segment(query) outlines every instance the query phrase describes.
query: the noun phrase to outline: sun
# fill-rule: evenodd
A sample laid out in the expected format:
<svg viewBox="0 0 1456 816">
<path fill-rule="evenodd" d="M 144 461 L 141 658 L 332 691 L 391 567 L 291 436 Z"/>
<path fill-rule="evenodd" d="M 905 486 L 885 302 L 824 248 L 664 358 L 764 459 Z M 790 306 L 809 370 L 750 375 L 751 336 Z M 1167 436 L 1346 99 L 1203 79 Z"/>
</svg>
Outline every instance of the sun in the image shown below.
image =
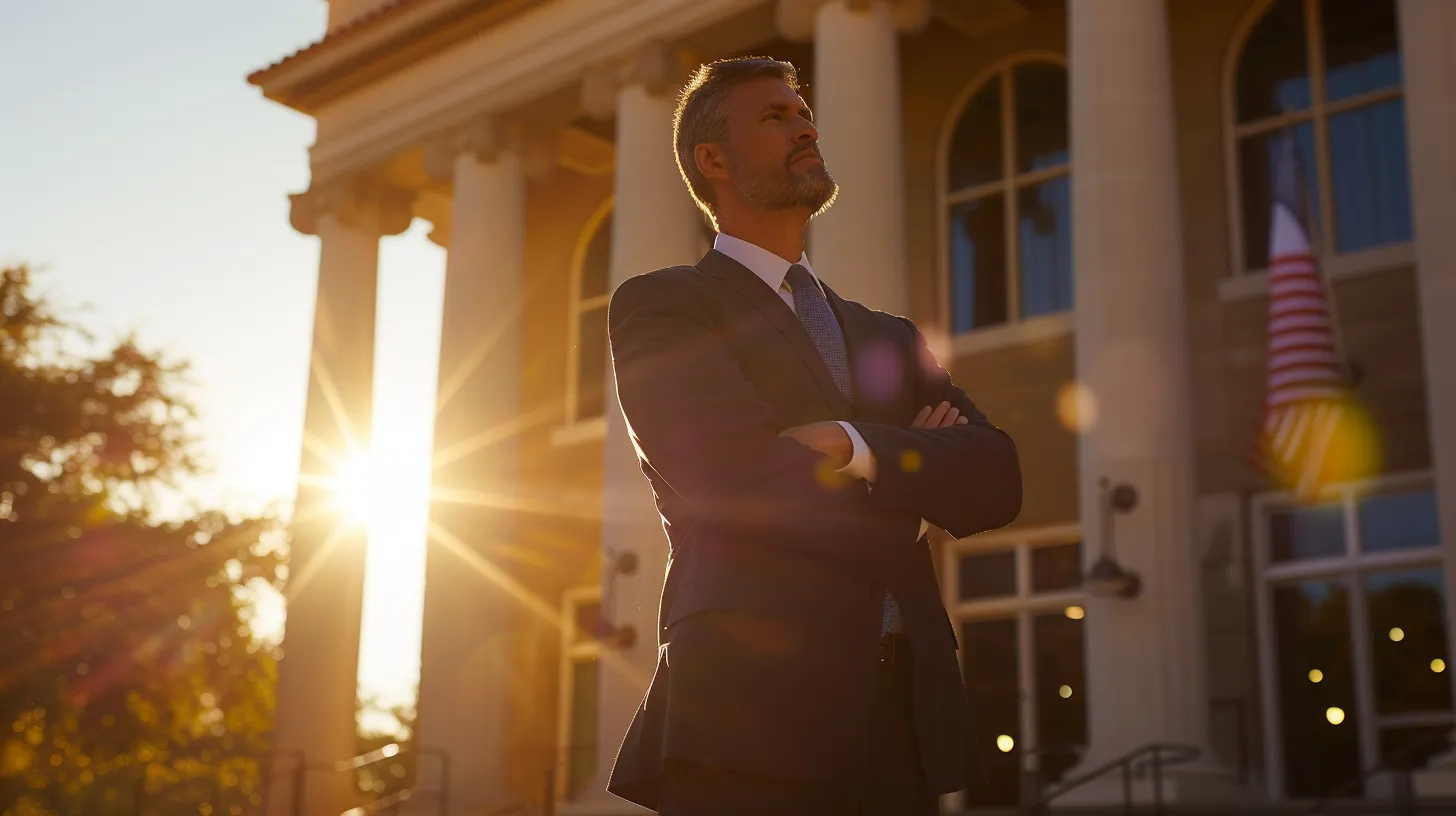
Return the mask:
<svg viewBox="0 0 1456 816">
<path fill-rule="evenodd" d="M 378 506 L 379 482 L 374 460 L 368 453 L 358 452 L 340 464 L 336 472 L 332 487 L 334 505 L 345 521 L 357 525 L 369 525 Z"/>
</svg>

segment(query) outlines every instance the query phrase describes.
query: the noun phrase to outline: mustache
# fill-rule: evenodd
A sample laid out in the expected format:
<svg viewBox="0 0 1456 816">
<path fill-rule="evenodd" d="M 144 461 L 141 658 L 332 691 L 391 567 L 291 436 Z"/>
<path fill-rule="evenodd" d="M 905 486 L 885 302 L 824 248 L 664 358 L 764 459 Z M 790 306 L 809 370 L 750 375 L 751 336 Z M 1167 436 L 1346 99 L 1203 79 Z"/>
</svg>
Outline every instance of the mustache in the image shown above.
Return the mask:
<svg viewBox="0 0 1456 816">
<path fill-rule="evenodd" d="M 822 154 L 819 149 L 817 142 L 812 142 L 793 149 L 786 158 L 786 165 L 791 164 L 804 153 L 811 153 L 817 157 L 823 162 L 824 160 Z"/>
</svg>

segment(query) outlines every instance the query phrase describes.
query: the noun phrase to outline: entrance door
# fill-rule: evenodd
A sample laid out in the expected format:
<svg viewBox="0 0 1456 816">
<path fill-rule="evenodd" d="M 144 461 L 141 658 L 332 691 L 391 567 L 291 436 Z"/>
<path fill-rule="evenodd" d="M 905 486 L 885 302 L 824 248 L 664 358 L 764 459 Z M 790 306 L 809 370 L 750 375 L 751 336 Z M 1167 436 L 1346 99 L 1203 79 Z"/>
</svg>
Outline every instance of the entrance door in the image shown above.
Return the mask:
<svg viewBox="0 0 1456 816">
<path fill-rule="evenodd" d="M 1257 605 L 1266 764 L 1273 794 L 1280 798 L 1318 798 L 1382 762 L 1421 762 L 1441 749 L 1423 744 L 1448 734 L 1453 722 L 1445 621 L 1446 589 L 1444 585 L 1435 497 L 1427 476 L 1395 478 L 1339 489 L 1318 506 L 1294 506 L 1273 498 L 1255 501 L 1255 554 L 1260 580 Z M 1358 797 L 1375 791 L 1355 786 L 1348 795 Z"/>
</svg>

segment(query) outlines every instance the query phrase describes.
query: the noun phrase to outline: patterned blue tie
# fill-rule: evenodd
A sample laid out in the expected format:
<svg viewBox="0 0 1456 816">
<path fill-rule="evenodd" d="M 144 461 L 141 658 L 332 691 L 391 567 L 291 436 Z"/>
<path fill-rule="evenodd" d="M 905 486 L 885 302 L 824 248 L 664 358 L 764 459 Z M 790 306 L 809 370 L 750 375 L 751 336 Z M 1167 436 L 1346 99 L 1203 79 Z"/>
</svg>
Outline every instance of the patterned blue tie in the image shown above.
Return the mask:
<svg viewBox="0 0 1456 816">
<path fill-rule="evenodd" d="M 839 391 L 848 399 L 853 399 L 853 389 L 846 343 L 840 326 L 823 292 L 808 269 L 801 264 L 793 264 L 787 271 L 785 280 L 791 289 L 796 316 L 819 352 Z M 894 596 L 886 592 L 882 619 L 882 634 L 893 630 L 899 622 L 900 611 Z"/>
</svg>

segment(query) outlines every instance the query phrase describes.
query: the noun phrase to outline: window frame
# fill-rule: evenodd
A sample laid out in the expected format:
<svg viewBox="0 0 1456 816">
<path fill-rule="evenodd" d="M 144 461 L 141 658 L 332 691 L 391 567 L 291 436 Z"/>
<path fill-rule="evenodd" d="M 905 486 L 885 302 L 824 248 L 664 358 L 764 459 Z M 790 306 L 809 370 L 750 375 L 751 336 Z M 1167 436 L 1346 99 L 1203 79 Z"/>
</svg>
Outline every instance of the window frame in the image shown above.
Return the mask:
<svg viewBox="0 0 1456 816">
<path fill-rule="evenodd" d="M 1039 731 L 1040 721 L 1036 703 L 1037 673 L 1033 626 L 1035 616 L 1076 606 L 1081 608 L 1085 617 L 1089 595 L 1084 586 L 1055 592 L 1033 593 L 1031 553 L 1037 548 L 1075 543 L 1083 543 L 1083 570 L 1087 554 L 1081 523 L 1067 523 L 985 533 L 962 539 L 950 539 L 942 544 L 941 597 L 959 639 L 961 624 L 968 621 L 1014 619 L 1017 627 L 1018 723 L 1022 734 L 1034 740 Z M 959 557 L 963 555 L 997 553 L 1010 550 L 1016 555 L 1016 594 L 969 601 L 959 599 Z M 1038 755 L 1022 753 L 1022 767 L 1029 770 L 1036 766 Z M 1012 748 L 1037 747 L 1033 743 Z"/>
<path fill-rule="evenodd" d="M 1273 599 L 1274 589 L 1311 579 L 1333 579 L 1347 581 L 1349 626 L 1356 698 L 1361 768 L 1369 768 L 1379 762 L 1381 730 L 1394 727 L 1456 724 L 1456 704 L 1448 716 L 1426 711 L 1413 714 L 1379 715 L 1363 577 L 1392 569 L 1443 566 L 1443 541 L 1426 548 L 1363 553 L 1358 518 L 1358 502 L 1368 495 L 1435 487 L 1434 473 L 1428 470 L 1384 474 L 1369 479 L 1326 486 L 1319 494 L 1319 502 L 1339 501 L 1346 547 L 1340 555 L 1276 563 L 1271 560 L 1270 520 L 1275 513 L 1300 506 L 1289 491 L 1266 491 L 1254 494 L 1249 499 L 1255 599 L 1255 623 L 1264 771 L 1270 797 L 1277 801 L 1286 799 L 1284 762 L 1283 703 L 1279 691 Z M 1447 602 L 1455 596 L 1446 586 Z"/>
<path fill-rule="evenodd" d="M 1239 147 L 1243 139 L 1305 122 L 1310 123 L 1314 138 L 1315 174 L 1319 190 L 1320 223 L 1311 225 L 1313 249 L 1327 278 L 1333 281 L 1415 264 L 1414 238 L 1343 253 L 1335 250 L 1335 213 L 1328 125 L 1331 116 L 1405 97 L 1404 74 L 1400 85 L 1359 94 L 1331 103 L 1326 100 L 1323 15 L 1316 0 L 1301 0 L 1306 38 L 1306 70 L 1309 74 L 1311 105 L 1305 110 L 1285 113 L 1241 124 L 1237 118 L 1237 83 L 1242 59 L 1251 36 L 1278 0 L 1259 0 L 1246 14 L 1235 31 L 1226 54 L 1222 83 L 1222 111 L 1229 249 L 1229 268 L 1219 287 L 1220 298 L 1225 301 L 1264 296 L 1268 290 L 1268 267 L 1245 267 L 1245 242 Z"/>
<path fill-rule="evenodd" d="M 939 316 L 951 338 L 952 352 L 962 354 L 1071 334 L 1074 328 L 1075 294 L 1072 310 L 1027 318 L 1020 316 L 1020 248 L 1017 240 L 1018 220 L 1013 217 L 1005 219 L 1003 240 L 1007 242 L 1007 322 L 956 334 L 952 317 L 953 305 L 949 209 L 957 204 L 998 193 L 1007 196 L 1003 206 L 1010 216 L 1017 213 L 1014 191 L 1065 176 L 1070 178 L 1075 166 L 1070 155 L 1070 110 L 1068 116 L 1069 159 L 1060 167 L 1019 173 L 1016 169 L 1014 69 L 1020 65 L 1031 63 L 1052 63 L 1068 73 L 1068 93 L 1071 87 L 1067 54 L 1048 50 L 1028 50 L 1000 59 L 973 77 L 954 99 L 941 126 L 936 154 L 937 285 L 940 293 Z M 949 189 L 950 144 L 968 104 L 992 81 L 1003 82 L 1001 104 L 1002 171 L 997 180 L 954 191 Z"/>
<path fill-rule="evenodd" d="M 581 316 L 585 313 L 607 307 L 611 296 L 610 277 L 607 293 L 583 299 L 581 289 L 584 262 L 592 241 L 596 238 L 604 222 L 614 212 L 615 196 L 610 194 L 592 213 L 579 233 L 573 251 L 568 280 L 567 303 L 567 353 L 564 424 L 551 433 L 551 442 L 555 447 L 602 439 L 605 435 L 605 412 L 599 416 L 583 418 L 579 416 L 581 364 L 579 356 Z M 609 410 L 611 400 L 603 400 Z"/>
<path fill-rule="evenodd" d="M 581 606 L 602 603 L 603 595 L 600 585 L 571 587 L 563 593 L 560 631 L 556 749 L 553 771 L 555 779 L 555 796 L 558 802 L 570 802 L 573 794 L 570 790 L 571 770 L 570 758 L 572 726 L 571 715 L 574 696 L 573 669 L 577 662 L 595 661 L 602 666 L 603 649 L 600 641 L 591 632 L 582 632 L 576 627 L 577 613 Z M 595 748 L 601 748 L 598 740 Z"/>
</svg>

